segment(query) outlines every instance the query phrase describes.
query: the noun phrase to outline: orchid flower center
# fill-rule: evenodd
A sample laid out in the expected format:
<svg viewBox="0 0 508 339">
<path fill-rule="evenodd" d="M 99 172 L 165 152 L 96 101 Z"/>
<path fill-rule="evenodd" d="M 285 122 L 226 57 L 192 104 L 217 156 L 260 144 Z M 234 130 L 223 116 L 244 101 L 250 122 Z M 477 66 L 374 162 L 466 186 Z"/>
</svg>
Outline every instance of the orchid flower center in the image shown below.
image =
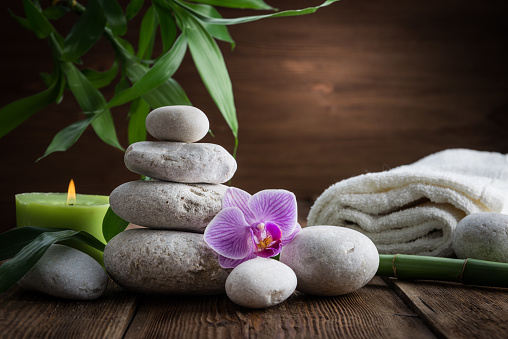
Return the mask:
<svg viewBox="0 0 508 339">
<path fill-rule="evenodd" d="M 252 239 L 255 245 L 254 254 L 258 256 L 265 257 L 271 257 L 278 254 L 281 249 L 281 232 L 279 227 L 275 223 L 269 222 L 264 223 L 258 223 L 252 226 L 251 227 L 251 231 Z"/>
<path fill-rule="evenodd" d="M 253 231 L 254 236 L 253 238 L 257 248 L 257 251 L 261 251 L 264 250 L 274 244 L 275 242 L 272 237 L 271 234 L 266 231 L 266 228 L 264 223 L 259 223 L 259 224 L 255 226 L 254 233 Z"/>
</svg>

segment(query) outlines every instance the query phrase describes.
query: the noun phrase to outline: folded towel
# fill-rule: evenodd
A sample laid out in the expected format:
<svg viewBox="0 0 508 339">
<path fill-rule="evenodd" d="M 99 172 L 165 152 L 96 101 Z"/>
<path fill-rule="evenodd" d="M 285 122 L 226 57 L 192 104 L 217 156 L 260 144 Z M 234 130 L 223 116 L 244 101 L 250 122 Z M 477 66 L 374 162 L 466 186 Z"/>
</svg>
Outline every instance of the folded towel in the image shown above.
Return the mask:
<svg viewBox="0 0 508 339">
<path fill-rule="evenodd" d="M 480 212 L 508 213 L 508 155 L 463 149 L 448 149 L 428 156 L 412 164 L 398 167 L 384 172 L 366 174 L 340 181 L 325 190 L 312 207 L 308 217 L 308 226 L 319 225 L 332 225 L 348 227 L 361 232 L 369 237 L 376 245 L 380 253 L 392 254 L 399 253 L 438 256 L 453 256 L 452 241 L 452 234 L 458 222 L 468 214 Z"/>
</svg>

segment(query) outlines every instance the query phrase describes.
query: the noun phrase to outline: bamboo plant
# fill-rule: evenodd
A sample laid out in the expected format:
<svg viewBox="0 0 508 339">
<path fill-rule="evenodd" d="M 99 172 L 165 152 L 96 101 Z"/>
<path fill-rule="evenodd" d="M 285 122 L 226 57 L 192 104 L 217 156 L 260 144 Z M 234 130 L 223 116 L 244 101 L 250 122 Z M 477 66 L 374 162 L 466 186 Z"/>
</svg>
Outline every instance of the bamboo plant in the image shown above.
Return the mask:
<svg viewBox="0 0 508 339">
<path fill-rule="evenodd" d="M 235 139 L 235 154 L 238 143 L 238 124 L 232 85 L 223 56 L 216 41 L 226 42 L 234 47 L 235 43 L 228 31 L 227 26 L 269 18 L 310 14 L 339 0 L 326 0 L 320 6 L 235 18 L 223 18 L 215 7 L 224 7 L 257 10 L 276 10 L 262 0 L 151 0 L 131 0 L 124 11 L 117 0 L 87 0 L 86 7 L 75 0 L 51 0 L 44 7 L 41 0 L 23 0 L 24 17 L 11 12 L 12 17 L 23 27 L 33 32 L 38 38 L 47 40 L 54 63 L 53 73 L 42 75 L 47 87 L 44 91 L 11 103 L 0 109 L 0 139 L 35 113 L 54 103 L 60 103 L 68 91 L 74 96 L 82 111 L 83 118 L 64 128 L 57 133 L 40 159 L 56 151 L 64 151 L 70 148 L 90 125 L 101 140 L 114 147 L 123 150 L 117 137 L 111 110 L 120 105 L 129 104 L 128 144 L 146 139 L 145 119 L 150 110 L 161 106 L 174 105 L 192 105 L 184 89 L 173 78 L 188 48 L 198 72 L 208 91 L 230 128 Z M 82 65 L 82 57 L 101 39 L 107 39 L 116 55 L 109 70 L 99 72 Z M 144 12 L 139 31 L 137 46 L 123 38 L 131 20 Z M 75 16 L 75 24 L 65 37 L 52 23 L 65 16 Z M 107 102 L 102 92 L 107 85 L 115 85 L 115 95 Z M 160 36 L 162 52 L 159 56 L 153 55 L 155 36 Z"/>
</svg>

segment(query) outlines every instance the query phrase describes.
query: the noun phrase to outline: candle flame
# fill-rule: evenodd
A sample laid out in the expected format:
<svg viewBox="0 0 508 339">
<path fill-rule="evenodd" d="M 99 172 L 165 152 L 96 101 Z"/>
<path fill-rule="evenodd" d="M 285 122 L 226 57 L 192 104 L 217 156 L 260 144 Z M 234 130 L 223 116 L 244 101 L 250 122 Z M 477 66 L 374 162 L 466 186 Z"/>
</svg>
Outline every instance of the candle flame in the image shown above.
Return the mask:
<svg viewBox="0 0 508 339">
<path fill-rule="evenodd" d="M 67 199 L 67 204 L 70 205 L 74 204 L 76 201 L 76 191 L 74 181 L 71 179 L 70 183 L 69 183 Z"/>
</svg>

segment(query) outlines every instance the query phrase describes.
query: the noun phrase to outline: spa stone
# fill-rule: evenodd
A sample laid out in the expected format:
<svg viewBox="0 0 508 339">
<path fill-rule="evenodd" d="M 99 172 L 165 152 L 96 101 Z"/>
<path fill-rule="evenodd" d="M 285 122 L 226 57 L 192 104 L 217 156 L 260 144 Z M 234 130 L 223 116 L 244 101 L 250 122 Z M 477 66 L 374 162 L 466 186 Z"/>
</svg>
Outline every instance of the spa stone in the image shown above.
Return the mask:
<svg viewBox="0 0 508 339">
<path fill-rule="evenodd" d="M 508 263 L 508 215 L 491 212 L 482 212 L 468 215 L 458 223 L 453 234 L 453 247 L 457 257 L 463 259 L 467 258 Z"/>
<path fill-rule="evenodd" d="M 236 159 L 221 146 L 213 144 L 203 143 L 190 144 L 175 142 L 157 142 L 145 141 L 131 144 L 126 151 L 124 159 L 126 167 L 133 172 L 164 181 L 168 181 L 184 183 L 208 183 L 215 184 L 224 183 L 230 180 L 233 176 L 237 168 Z"/>
<path fill-rule="evenodd" d="M 103 268 L 98 262 L 88 255 L 76 249 L 62 245 L 53 244 L 46 252 L 43 256 L 37 263 L 18 283 L 20 287 L 41 292 L 52 296 L 74 300 L 90 300 L 95 299 L 101 296 L 107 287 L 108 279 L 107 275 Z"/>
<path fill-rule="evenodd" d="M 107 272 L 120 286 L 133 291 L 145 293 L 176 294 L 191 294 L 195 295 L 218 294 L 225 292 L 225 282 L 230 271 L 220 267 L 217 256 L 204 241 L 202 234 L 162 230 L 140 229 L 132 229 L 120 233 L 111 240 L 107 245 L 104 252 L 104 261 Z"/>
<path fill-rule="evenodd" d="M 113 211 L 124 220 L 137 225 L 158 229 L 165 229 L 182 230 L 203 233 L 207 225 L 222 208 L 222 198 L 227 188 L 225 185 L 197 184 L 185 184 L 159 181 L 155 180 L 127 182 L 114 189 L 110 196 L 110 205 Z"/>
<path fill-rule="evenodd" d="M 286 265 L 276 260 L 258 257 L 247 261 L 234 268 L 227 279 L 225 287 L 228 297 L 235 303 L 241 306 L 251 308 L 267 308 L 279 304 L 288 298 L 295 290 L 297 283 L 297 278 L 293 270 Z"/>
<path fill-rule="evenodd" d="M 160 140 L 169 141 L 177 141 L 189 143 L 200 141 L 206 135 L 209 130 L 209 122 L 207 117 L 202 111 L 195 107 L 189 106 L 164 106 L 151 111 L 148 115 L 145 122 L 147 130 L 151 135 Z"/>
<path fill-rule="evenodd" d="M 327 296 L 333 296 L 345 294 L 355 291 L 367 284 L 374 276 L 377 271 L 379 263 L 379 256 L 375 245 L 369 238 L 359 232 L 347 228 L 335 226 L 313 226 L 304 228 L 296 236 L 292 242 L 285 246 L 281 253 L 280 260 L 295 271 L 298 281 L 297 290 L 309 294 Z"/>
</svg>

